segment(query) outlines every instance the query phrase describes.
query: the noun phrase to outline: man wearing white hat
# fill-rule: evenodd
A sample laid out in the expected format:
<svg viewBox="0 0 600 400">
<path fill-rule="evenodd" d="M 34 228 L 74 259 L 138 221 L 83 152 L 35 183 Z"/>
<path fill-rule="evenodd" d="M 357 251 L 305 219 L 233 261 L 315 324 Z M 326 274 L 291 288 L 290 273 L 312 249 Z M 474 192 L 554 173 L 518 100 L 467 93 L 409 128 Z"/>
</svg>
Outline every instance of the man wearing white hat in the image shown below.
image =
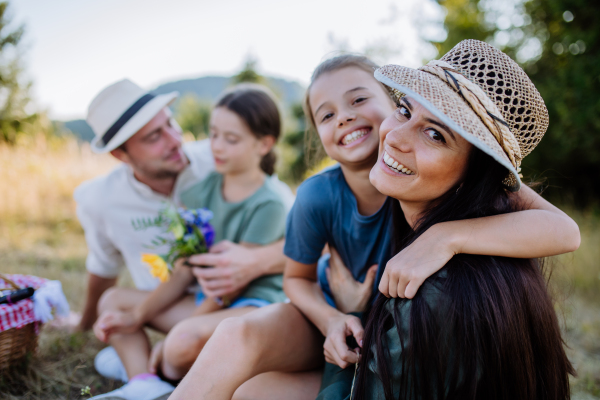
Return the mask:
<svg viewBox="0 0 600 400">
<path fill-rule="evenodd" d="M 157 228 L 135 230 L 131 221 L 141 218 L 155 217 L 167 200 L 179 204 L 178 197 L 185 189 L 207 176 L 214 168 L 208 140 L 190 143 L 182 146 L 181 130 L 173 118 L 168 107 L 177 97 L 177 92 L 161 95 L 148 93 L 126 78 L 109 86 L 99 93 L 89 106 L 87 120 L 96 135 L 91 144 L 92 150 L 97 153 L 109 153 L 124 163 L 108 174 L 83 183 L 73 194 L 77 204 L 77 213 L 84 230 L 89 253 L 86 262 L 88 273 L 88 289 L 85 305 L 79 327 L 84 330 L 90 329 L 96 319 L 98 303 L 105 309 L 115 302 L 134 305 L 143 301 L 149 292 L 158 286 L 159 281 L 150 275 L 149 269 L 141 260 L 141 254 L 149 251 L 148 246 L 159 232 Z M 197 256 L 193 261 L 218 268 L 200 271 L 202 282 L 208 295 L 220 296 L 237 291 L 259 276 L 283 271 L 284 260 L 281 243 L 250 249 L 228 242 L 213 246 L 219 253 Z M 119 273 L 125 266 L 129 271 L 136 289 L 114 288 Z M 289 188 L 277 180 L 284 200 L 290 208 L 294 198 Z M 128 380 L 122 371 L 110 377 Z M 154 248 L 151 252 L 162 253 L 166 249 Z"/>
</svg>

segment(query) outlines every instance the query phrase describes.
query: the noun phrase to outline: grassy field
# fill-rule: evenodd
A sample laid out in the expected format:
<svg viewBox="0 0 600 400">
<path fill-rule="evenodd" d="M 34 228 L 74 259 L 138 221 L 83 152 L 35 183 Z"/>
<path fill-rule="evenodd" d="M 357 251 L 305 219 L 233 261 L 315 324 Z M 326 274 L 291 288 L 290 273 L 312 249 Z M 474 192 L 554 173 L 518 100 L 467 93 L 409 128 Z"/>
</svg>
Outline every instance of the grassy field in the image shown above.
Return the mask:
<svg viewBox="0 0 600 400">
<path fill-rule="evenodd" d="M 61 281 L 72 310 L 79 311 L 83 305 L 84 295 L 86 246 L 82 231 L 76 219 L 72 193 L 75 187 L 85 180 L 106 172 L 116 164 L 110 157 L 91 154 L 88 146 L 81 146 L 72 139 L 53 139 L 49 141 L 39 138 L 12 148 L 0 146 L 0 256 L 0 272 L 30 274 Z M 580 224 L 582 235 L 582 246 L 576 253 L 553 260 L 553 276 L 551 280 L 563 324 L 563 329 L 569 355 L 577 368 L 578 376 L 572 380 L 574 399 L 600 399 L 600 216 L 588 212 L 568 210 L 569 214 Z M 29 361 L 28 368 L 0 376 L 0 399 L 81 399 L 81 388 L 89 386 L 94 395 L 116 387 L 121 384 L 101 378 L 93 369 L 93 356 L 104 346 L 89 333 L 70 332 L 66 329 L 47 326 L 41 331 L 38 353 Z M 125 278 L 120 284 L 131 284 Z"/>
</svg>

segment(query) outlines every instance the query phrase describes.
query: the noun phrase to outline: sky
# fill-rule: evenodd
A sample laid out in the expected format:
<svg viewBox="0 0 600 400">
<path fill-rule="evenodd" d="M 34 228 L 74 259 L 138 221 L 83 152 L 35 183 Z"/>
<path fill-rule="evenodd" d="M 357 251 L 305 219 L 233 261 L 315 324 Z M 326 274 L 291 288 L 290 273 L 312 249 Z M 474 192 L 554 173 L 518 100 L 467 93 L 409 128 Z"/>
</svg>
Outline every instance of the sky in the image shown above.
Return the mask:
<svg viewBox="0 0 600 400">
<path fill-rule="evenodd" d="M 435 50 L 422 38 L 443 36 L 439 23 L 443 17 L 440 7 L 432 0 L 243 0 L 195 1 L 185 0 L 13 0 L 9 9 L 15 26 L 24 23 L 26 31 L 23 41 L 23 59 L 27 77 L 33 82 L 32 93 L 35 107 L 47 110 L 51 118 L 64 120 L 85 117 L 88 104 L 98 92 L 111 83 L 126 77 L 149 90 L 164 82 L 210 75 L 231 75 L 239 71 L 249 57 L 257 59 L 259 73 L 294 80 L 306 85 L 314 68 L 322 61 L 341 49 L 356 52 L 369 52 L 378 63 L 393 63 L 416 67 L 426 58 L 435 57 Z"/>
</svg>

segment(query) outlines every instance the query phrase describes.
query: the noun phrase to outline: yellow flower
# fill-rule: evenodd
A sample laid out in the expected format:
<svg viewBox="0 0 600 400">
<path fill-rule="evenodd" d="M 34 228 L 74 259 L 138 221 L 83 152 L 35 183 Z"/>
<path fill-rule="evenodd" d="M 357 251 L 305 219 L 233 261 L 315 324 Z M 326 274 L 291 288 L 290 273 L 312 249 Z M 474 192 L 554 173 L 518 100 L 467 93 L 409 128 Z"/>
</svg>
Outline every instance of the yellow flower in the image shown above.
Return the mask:
<svg viewBox="0 0 600 400">
<path fill-rule="evenodd" d="M 169 269 L 167 264 L 161 256 L 154 254 L 142 254 L 141 258 L 142 262 L 147 263 L 150 267 L 150 272 L 153 277 L 157 277 L 161 282 L 165 282 L 169 280 Z"/>
</svg>

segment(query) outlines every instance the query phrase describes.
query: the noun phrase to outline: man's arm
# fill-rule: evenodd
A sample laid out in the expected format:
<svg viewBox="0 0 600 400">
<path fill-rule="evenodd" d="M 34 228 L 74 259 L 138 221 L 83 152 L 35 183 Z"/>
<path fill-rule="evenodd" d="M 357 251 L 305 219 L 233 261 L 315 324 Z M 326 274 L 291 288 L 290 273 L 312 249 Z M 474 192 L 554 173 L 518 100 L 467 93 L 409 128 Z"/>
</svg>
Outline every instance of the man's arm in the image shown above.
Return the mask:
<svg viewBox="0 0 600 400">
<path fill-rule="evenodd" d="M 103 278 L 88 272 L 88 280 L 86 301 L 83 310 L 81 319 L 78 328 L 83 331 L 90 330 L 97 318 L 97 308 L 98 302 L 102 294 L 109 288 L 115 285 L 117 281 L 117 278 Z"/>
<path fill-rule="evenodd" d="M 268 245 L 249 248 L 244 245 L 236 244 L 229 241 L 223 241 L 212 246 L 209 253 L 191 256 L 187 262 L 200 266 L 206 266 L 214 268 L 194 268 L 194 274 L 202 286 L 204 293 L 209 297 L 222 297 L 240 290 L 246 286 L 253 280 L 261 276 L 266 275 L 282 273 L 284 269 L 285 259 L 283 252 L 284 240 L 283 239 Z"/>
</svg>

